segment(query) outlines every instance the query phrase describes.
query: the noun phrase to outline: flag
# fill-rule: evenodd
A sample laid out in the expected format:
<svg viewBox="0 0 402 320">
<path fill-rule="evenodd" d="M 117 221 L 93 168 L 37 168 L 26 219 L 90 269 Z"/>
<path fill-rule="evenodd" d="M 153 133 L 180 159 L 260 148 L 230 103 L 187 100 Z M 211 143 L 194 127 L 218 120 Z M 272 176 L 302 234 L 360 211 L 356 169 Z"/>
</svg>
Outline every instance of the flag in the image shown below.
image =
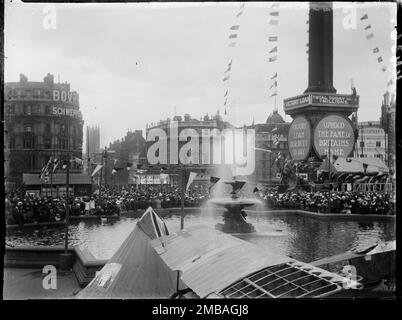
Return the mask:
<svg viewBox="0 0 402 320">
<path fill-rule="evenodd" d="M 383 60 L 381 56 L 377 58 L 377 59 L 380 64 Z"/>
<path fill-rule="evenodd" d="M 253 193 L 259 192 L 259 190 L 256 186 L 253 190 Z"/>
<path fill-rule="evenodd" d="M 211 186 L 210 184 L 209 190 L 211 190 L 211 189 L 220 179 L 220 178 L 212 176 L 211 175 L 210 180 Z"/>
<path fill-rule="evenodd" d="M 276 56 L 272 57 L 269 58 L 269 62 L 273 62 L 277 60 L 277 56 L 275 55 Z"/>
<path fill-rule="evenodd" d="M 270 97 L 277 96 L 277 92 L 275 92 L 269 96 L 272 96 Z"/>
<path fill-rule="evenodd" d="M 50 158 L 44 167 L 43 167 L 39 176 L 40 179 L 44 179 L 45 176 L 48 172 L 51 166 L 52 162 L 52 161 Z"/>
<path fill-rule="evenodd" d="M 373 53 L 378 53 L 379 52 L 379 48 L 377 47 L 376 46 L 373 50 Z"/>
<path fill-rule="evenodd" d="M 278 8 L 279 6 L 279 4 L 277 3 L 273 3 L 275 4 L 272 4 L 271 8 Z"/>
<path fill-rule="evenodd" d="M 238 181 L 236 180 L 233 185 L 233 192 L 237 192 L 243 187 L 246 182 L 247 181 Z"/>
<path fill-rule="evenodd" d="M 240 9 L 243 9 L 245 6 L 245 1 L 240 7 Z"/>
<path fill-rule="evenodd" d="M 276 46 L 268 53 L 273 53 L 277 52 L 277 46 Z"/>
<path fill-rule="evenodd" d="M 275 136 L 273 140 L 273 145 L 276 146 L 279 144 L 279 140 L 278 136 Z"/>
<path fill-rule="evenodd" d="M 383 66 L 382 69 L 383 73 L 384 72 L 387 70 L 386 66 Z M 398 80 L 399 80 L 399 79 L 398 78 Z"/>
<path fill-rule="evenodd" d="M 225 107 L 227 103 L 227 98 L 226 98 L 224 103 Z"/>
<path fill-rule="evenodd" d="M 363 168 L 365 174 L 367 172 L 368 164 L 364 163 L 363 164 Z"/>
<path fill-rule="evenodd" d="M 243 14 L 243 11 L 241 11 L 237 14 L 237 18 L 238 17 Z"/>
<path fill-rule="evenodd" d="M 231 43 L 227 46 L 231 47 L 235 47 L 236 43 L 234 42 Z"/>
<path fill-rule="evenodd" d="M 387 87 L 392 85 L 394 83 L 392 79 L 388 82 Z"/>
<path fill-rule="evenodd" d="M 127 170 L 129 171 L 131 168 L 133 164 L 133 163 L 128 162 L 127 165 Z"/>
<path fill-rule="evenodd" d="M 187 179 L 186 187 L 186 191 L 188 190 L 191 184 L 194 180 L 197 175 L 197 173 L 195 172 L 189 172 L 187 177 L 187 171 L 185 177 L 185 182 Z"/>
<path fill-rule="evenodd" d="M 337 155 L 333 155 L 332 158 L 333 158 L 333 162 L 335 162 L 338 158 L 338 156 Z"/>
<path fill-rule="evenodd" d="M 59 159 L 55 158 L 53 161 L 53 173 L 55 172 L 60 162 Z"/>
<path fill-rule="evenodd" d="M 360 19 L 360 20 L 364 20 L 368 19 L 368 15 L 367 14 L 363 15 Z"/>
<path fill-rule="evenodd" d="M 279 12 L 277 11 L 273 11 L 275 12 L 271 12 L 270 15 L 273 16 L 278 16 L 279 14 Z"/>
<path fill-rule="evenodd" d="M 228 75 L 225 77 L 224 77 L 223 81 L 229 80 L 230 76 Z"/>
<path fill-rule="evenodd" d="M 277 72 L 270 78 L 273 79 L 277 77 Z"/>
<path fill-rule="evenodd" d="M 224 96 L 225 97 L 227 97 L 228 91 L 227 89 L 226 92 Z"/>
<path fill-rule="evenodd" d="M 278 37 L 276 36 L 269 36 L 268 40 L 271 42 L 274 42 L 278 40 Z"/>
<path fill-rule="evenodd" d="M 231 70 L 231 66 L 229 65 L 227 69 L 224 73 L 226 73 L 230 71 Z"/>
<path fill-rule="evenodd" d="M 66 169 L 68 164 L 68 162 L 67 161 L 63 161 L 62 168 L 62 169 Z"/>
<path fill-rule="evenodd" d="M 309 22 L 309 20 L 306 20 L 306 24 L 310 23 Z"/>
<path fill-rule="evenodd" d="M 230 67 L 232 65 L 233 59 L 231 59 L 231 60 L 228 64 Z"/>
<path fill-rule="evenodd" d="M 372 33 L 370 33 L 370 34 L 366 36 L 367 40 L 374 38 L 374 34 Z"/>
<path fill-rule="evenodd" d="M 364 28 L 366 30 L 367 30 L 371 28 L 371 25 L 369 25 Z"/>
<path fill-rule="evenodd" d="M 230 34 L 229 37 L 229 39 L 232 39 L 237 38 L 237 34 Z"/>
<path fill-rule="evenodd" d="M 102 165 L 96 165 L 96 166 L 91 175 L 92 177 L 104 166 Z"/>
<path fill-rule="evenodd" d="M 278 25 L 278 20 L 270 20 L 269 23 L 271 25 Z"/>
<path fill-rule="evenodd" d="M 275 132 L 279 129 L 276 127 L 275 128 L 271 130 L 271 133 Z"/>
<path fill-rule="evenodd" d="M 232 30 L 239 30 L 239 25 L 234 25 L 229 28 Z"/>
<path fill-rule="evenodd" d="M 276 81 L 271 85 L 270 89 L 272 89 L 272 88 L 277 86 L 277 81 Z"/>
<path fill-rule="evenodd" d="M 112 175 L 116 173 L 117 171 L 114 167 L 111 173 Z"/>
</svg>

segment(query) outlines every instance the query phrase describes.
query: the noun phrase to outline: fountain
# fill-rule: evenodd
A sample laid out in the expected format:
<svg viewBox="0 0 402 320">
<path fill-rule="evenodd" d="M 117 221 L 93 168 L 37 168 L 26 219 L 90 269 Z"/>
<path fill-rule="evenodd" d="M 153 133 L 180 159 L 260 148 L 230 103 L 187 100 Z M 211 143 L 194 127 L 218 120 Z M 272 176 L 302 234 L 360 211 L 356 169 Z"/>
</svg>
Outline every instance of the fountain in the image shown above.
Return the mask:
<svg viewBox="0 0 402 320">
<path fill-rule="evenodd" d="M 239 198 L 238 193 L 247 181 L 242 181 L 233 179 L 235 180 L 229 181 L 225 181 L 222 183 L 232 186 L 231 198 L 217 198 L 209 200 L 207 204 L 211 204 L 222 207 L 226 209 L 223 215 L 224 223 L 220 223 L 216 224 L 215 228 L 226 233 L 250 233 L 255 232 L 254 226 L 246 221 L 246 217 L 247 215 L 243 209 L 250 206 L 261 204 L 259 200 L 255 199 L 245 198 Z"/>
</svg>

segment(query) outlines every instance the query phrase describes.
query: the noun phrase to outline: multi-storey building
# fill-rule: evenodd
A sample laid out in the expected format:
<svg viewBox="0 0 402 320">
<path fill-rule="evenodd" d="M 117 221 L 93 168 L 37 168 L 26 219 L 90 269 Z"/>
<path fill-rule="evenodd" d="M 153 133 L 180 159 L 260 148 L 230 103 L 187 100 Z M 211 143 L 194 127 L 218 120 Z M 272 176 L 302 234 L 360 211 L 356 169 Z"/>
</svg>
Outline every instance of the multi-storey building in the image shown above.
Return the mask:
<svg viewBox="0 0 402 320">
<path fill-rule="evenodd" d="M 69 151 L 72 157 L 82 158 L 83 121 L 79 106 L 79 96 L 77 92 L 70 90 L 70 83 L 55 83 L 53 75 L 47 74 L 43 82 L 30 82 L 25 75 L 21 74 L 19 82 L 13 82 L 5 83 L 4 107 L 6 138 L 5 144 L 7 149 L 6 178 L 9 187 L 16 187 L 22 183 L 23 173 L 39 173 L 51 156 L 64 161 Z M 76 163 L 71 163 L 71 172 L 80 172 L 83 168 Z"/>
<path fill-rule="evenodd" d="M 203 152 L 203 130 L 209 131 L 212 135 L 212 130 L 217 129 L 220 133 L 223 129 L 234 128 L 232 125 L 222 119 L 222 118 L 218 111 L 214 116 L 205 115 L 203 118 L 199 119 L 192 118 L 189 114 L 185 114 L 184 117 L 178 116 L 174 116 L 172 120 L 170 119 L 160 121 L 156 123 L 152 123 L 146 126 L 147 146 L 147 150 L 154 142 L 148 140 L 149 131 L 156 129 L 161 129 L 166 133 L 167 155 L 166 159 L 168 168 L 167 172 L 173 172 L 178 162 L 174 163 L 171 162 L 171 152 L 177 153 L 187 141 L 178 141 L 177 146 L 179 150 L 171 151 L 170 148 L 170 141 L 171 139 L 170 130 L 173 120 L 177 125 L 177 133 L 179 136 L 184 129 L 195 130 L 199 143 L 198 164 L 196 159 L 192 164 L 192 171 L 204 171 L 204 169 L 208 168 L 210 173 L 215 171 L 216 166 L 213 165 L 214 151 L 214 145 L 209 138 L 209 147 L 210 152 L 206 158 Z M 178 159 L 178 154 L 176 154 L 174 158 Z M 174 180 L 178 176 L 172 176 Z"/>
<path fill-rule="evenodd" d="M 381 109 L 381 116 L 380 120 L 381 122 L 381 126 L 384 130 L 386 135 L 387 143 L 386 157 L 385 161 L 389 168 L 395 173 L 396 165 L 396 128 L 395 124 L 396 118 L 395 120 L 396 104 L 395 97 L 393 94 L 390 98 L 390 93 L 386 92 L 383 99 Z"/>
<path fill-rule="evenodd" d="M 255 168 L 255 172 L 251 179 L 256 183 L 274 184 L 279 182 L 280 178 L 279 177 L 280 170 L 275 163 L 275 160 L 280 152 L 287 159 L 289 156 L 287 141 L 287 137 L 290 124 L 285 122 L 284 120 L 277 110 L 274 110 L 263 124 L 255 124 L 250 126 L 256 130 L 256 150 L 255 157 L 256 161 Z"/>
<path fill-rule="evenodd" d="M 363 158 L 372 157 L 376 157 L 385 160 L 386 158 L 387 147 L 386 142 L 386 135 L 384 130 L 381 126 L 379 121 L 367 121 L 363 122 L 359 122 L 358 125 L 359 130 L 359 134 L 357 142 L 355 149 L 355 157 L 365 157 Z"/>
</svg>

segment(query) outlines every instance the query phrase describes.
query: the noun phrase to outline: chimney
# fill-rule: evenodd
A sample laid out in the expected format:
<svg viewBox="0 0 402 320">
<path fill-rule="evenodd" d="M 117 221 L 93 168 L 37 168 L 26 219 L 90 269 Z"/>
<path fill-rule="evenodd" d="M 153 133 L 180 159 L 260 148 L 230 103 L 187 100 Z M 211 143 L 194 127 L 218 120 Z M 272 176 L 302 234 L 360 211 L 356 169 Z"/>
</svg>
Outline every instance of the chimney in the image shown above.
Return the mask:
<svg viewBox="0 0 402 320">
<path fill-rule="evenodd" d="M 53 86 L 54 82 L 54 76 L 52 74 L 48 73 L 44 78 L 44 82 L 46 85 Z"/>
<path fill-rule="evenodd" d="M 28 78 L 23 74 L 20 74 L 20 83 L 22 84 L 26 84 L 28 82 Z"/>
</svg>

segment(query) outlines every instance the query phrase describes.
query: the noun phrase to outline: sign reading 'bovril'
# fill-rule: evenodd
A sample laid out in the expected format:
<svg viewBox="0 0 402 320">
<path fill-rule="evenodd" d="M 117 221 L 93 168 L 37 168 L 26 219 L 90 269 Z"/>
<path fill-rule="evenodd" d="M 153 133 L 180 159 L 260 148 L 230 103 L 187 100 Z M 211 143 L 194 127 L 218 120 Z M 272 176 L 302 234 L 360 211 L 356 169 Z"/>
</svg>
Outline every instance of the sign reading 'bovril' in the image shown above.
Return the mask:
<svg viewBox="0 0 402 320">
<path fill-rule="evenodd" d="M 337 115 L 332 115 L 322 118 L 317 124 L 314 131 L 314 148 L 318 156 L 329 155 L 329 144 L 331 144 L 331 155 L 335 155 L 343 157 L 348 157 L 352 151 L 354 146 L 355 140 L 353 128 L 349 120 Z"/>
<path fill-rule="evenodd" d="M 293 121 L 289 129 L 288 136 L 288 144 L 289 152 L 293 160 L 298 160 L 298 161 L 306 159 L 310 151 L 311 147 L 311 127 L 309 121 L 303 116 L 297 116 Z"/>
</svg>

